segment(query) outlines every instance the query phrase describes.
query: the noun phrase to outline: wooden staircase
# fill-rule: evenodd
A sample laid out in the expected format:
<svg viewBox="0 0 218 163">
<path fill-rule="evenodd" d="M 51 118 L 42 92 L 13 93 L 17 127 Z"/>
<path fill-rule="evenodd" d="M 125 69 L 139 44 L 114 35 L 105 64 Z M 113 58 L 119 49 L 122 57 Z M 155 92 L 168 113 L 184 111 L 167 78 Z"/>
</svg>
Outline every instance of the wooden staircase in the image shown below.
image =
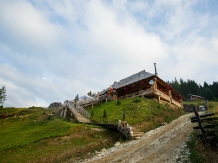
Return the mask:
<svg viewBox="0 0 218 163">
<path fill-rule="evenodd" d="M 123 121 L 119 120 L 118 122 L 117 129 L 124 135 L 129 139 L 137 139 L 143 136 L 144 134 L 144 132 L 136 131 L 130 126 L 129 125 L 127 122 L 128 121 Z"/>
<path fill-rule="evenodd" d="M 66 118 L 66 115 L 67 111 L 70 111 L 74 116 L 77 121 L 81 123 L 91 123 L 90 118 L 90 113 L 87 112 L 83 107 L 76 103 L 66 100 L 63 105 L 62 111 L 61 112 L 60 117 Z"/>
</svg>

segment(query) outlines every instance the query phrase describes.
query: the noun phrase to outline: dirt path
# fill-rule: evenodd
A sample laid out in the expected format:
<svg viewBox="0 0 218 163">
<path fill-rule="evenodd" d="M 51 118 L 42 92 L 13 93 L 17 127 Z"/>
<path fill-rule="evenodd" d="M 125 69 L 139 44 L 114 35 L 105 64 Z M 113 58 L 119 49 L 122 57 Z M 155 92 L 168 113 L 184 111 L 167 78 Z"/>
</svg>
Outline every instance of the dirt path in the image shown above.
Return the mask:
<svg viewBox="0 0 218 163">
<path fill-rule="evenodd" d="M 150 162 L 148 163 L 165 162 L 169 163 L 171 162 L 175 162 L 175 153 L 187 139 L 189 135 L 193 130 L 194 124 L 191 123 L 189 117 L 193 115 L 193 112 L 182 116 L 168 124 L 160 127 L 147 133 L 140 139 L 121 144 L 119 147 L 113 147 L 104 152 L 103 152 L 92 158 L 83 162 L 102 163 L 110 162 L 112 163 L 116 162 L 123 163 L 129 162 L 130 163 L 141 163 Z"/>
</svg>

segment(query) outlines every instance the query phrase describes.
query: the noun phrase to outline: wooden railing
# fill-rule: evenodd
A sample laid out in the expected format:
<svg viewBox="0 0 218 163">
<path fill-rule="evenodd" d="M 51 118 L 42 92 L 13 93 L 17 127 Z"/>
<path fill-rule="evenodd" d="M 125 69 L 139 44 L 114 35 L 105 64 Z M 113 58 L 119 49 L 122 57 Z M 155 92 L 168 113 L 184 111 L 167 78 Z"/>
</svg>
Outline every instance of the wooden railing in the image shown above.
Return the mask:
<svg viewBox="0 0 218 163">
<path fill-rule="evenodd" d="M 128 94 L 124 96 L 120 96 L 119 99 L 123 99 L 133 97 L 141 96 L 145 95 L 152 94 L 154 93 L 154 89 L 152 88 L 147 88 L 149 89 L 139 91 L 134 93 Z"/>
<path fill-rule="evenodd" d="M 170 102 L 170 98 L 171 100 L 170 96 L 167 95 L 159 90 L 156 90 L 156 94 L 159 95 L 166 100 Z"/>
<path fill-rule="evenodd" d="M 171 102 L 171 100 L 170 96 L 167 95 L 161 91 L 157 89 L 156 90 L 153 88 L 148 88 L 148 89 L 137 92 L 136 93 L 128 94 L 124 96 L 120 96 L 119 99 L 123 99 L 133 97 L 141 96 L 145 95 L 154 94 L 158 95 L 162 98 L 169 102 Z M 182 104 L 178 102 L 173 99 L 172 98 L 172 103 L 177 106 L 180 107 L 182 107 Z"/>
<path fill-rule="evenodd" d="M 82 106 L 89 104 L 95 103 L 99 101 L 99 98 L 95 97 L 96 98 L 91 98 L 84 100 L 77 101 L 77 105 L 78 104 Z"/>
<path fill-rule="evenodd" d="M 173 99 L 172 98 L 172 102 L 173 104 L 179 106 L 177 107 L 182 107 L 182 104 L 178 102 Z"/>
</svg>

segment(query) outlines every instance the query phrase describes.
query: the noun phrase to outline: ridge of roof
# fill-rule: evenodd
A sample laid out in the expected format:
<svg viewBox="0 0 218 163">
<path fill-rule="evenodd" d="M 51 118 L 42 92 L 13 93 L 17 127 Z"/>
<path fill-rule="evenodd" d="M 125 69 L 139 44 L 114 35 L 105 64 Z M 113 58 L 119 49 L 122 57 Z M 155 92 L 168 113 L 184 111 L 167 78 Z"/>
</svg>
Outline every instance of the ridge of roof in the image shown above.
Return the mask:
<svg viewBox="0 0 218 163">
<path fill-rule="evenodd" d="M 122 79 L 118 82 L 113 82 L 115 83 L 111 86 L 116 89 L 118 88 L 121 88 L 122 87 L 133 83 L 144 79 L 148 78 L 152 76 L 156 76 L 155 75 L 145 71 L 146 70 L 143 70 L 139 72 L 123 79 Z"/>
</svg>

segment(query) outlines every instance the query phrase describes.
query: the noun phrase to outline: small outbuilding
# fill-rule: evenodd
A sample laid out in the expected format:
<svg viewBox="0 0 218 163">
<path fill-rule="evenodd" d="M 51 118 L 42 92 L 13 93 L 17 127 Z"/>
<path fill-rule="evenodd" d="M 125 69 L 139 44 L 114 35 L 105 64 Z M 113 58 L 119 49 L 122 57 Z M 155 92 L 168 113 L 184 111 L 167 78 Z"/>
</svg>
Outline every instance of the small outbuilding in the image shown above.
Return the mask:
<svg viewBox="0 0 218 163">
<path fill-rule="evenodd" d="M 186 98 L 187 101 L 198 100 L 205 100 L 205 98 L 201 96 L 198 95 L 188 94 Z"/>
</svg>

